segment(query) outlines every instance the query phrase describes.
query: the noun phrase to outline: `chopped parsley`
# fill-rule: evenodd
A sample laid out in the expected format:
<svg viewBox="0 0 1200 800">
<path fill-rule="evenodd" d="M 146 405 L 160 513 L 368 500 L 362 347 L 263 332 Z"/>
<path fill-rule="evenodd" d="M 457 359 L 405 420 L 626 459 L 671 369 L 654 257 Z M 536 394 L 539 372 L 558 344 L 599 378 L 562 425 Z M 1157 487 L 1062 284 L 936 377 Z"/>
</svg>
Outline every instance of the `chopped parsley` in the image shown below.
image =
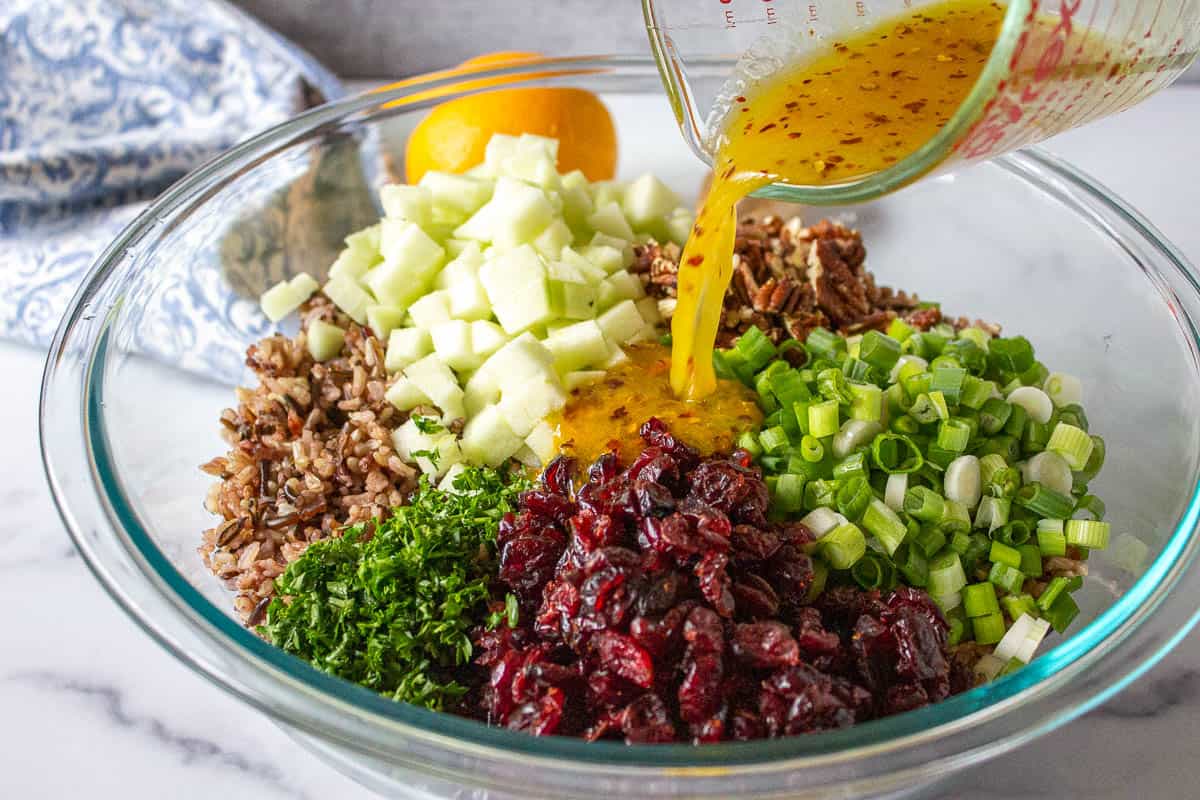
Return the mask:
<svg viewBox="0 0 1200 800">
<path fill-rule="evenodd" d="M 492 573 L 492 546 L 500 518 L 516 506 L 518 494 L 530 486 L 525 479 L 489 469 L 468 467 L 454 479 L 454 491 L 439 490 L 423 478 L 409 505 L 395 508 L 390 516 L 375 523 L 372 537 L 369 524 L 347 527 L 342 536 L 313 543 L 276 581 L 277 596 L 271 603 L 259 632 L 272 643 L 327 672 L 361 684 L 398 700 L 437 709 L 451 706 L 467 689 L 455 678 L 455 668 L 469 663 L 473 651 L 468 632 L 477 625 L 517 617 L 516 599 L 508 599 L 497 620 L 488 619 L 489 585 Z"/>
<path fill-rule="evenodd" d="M 413 416 L 412 419 L 419 432 L 426 434 L 431 434 L 441 432 L 445 430 L 444 426 L 434 417 L 418 416 Z"/>
</svg>

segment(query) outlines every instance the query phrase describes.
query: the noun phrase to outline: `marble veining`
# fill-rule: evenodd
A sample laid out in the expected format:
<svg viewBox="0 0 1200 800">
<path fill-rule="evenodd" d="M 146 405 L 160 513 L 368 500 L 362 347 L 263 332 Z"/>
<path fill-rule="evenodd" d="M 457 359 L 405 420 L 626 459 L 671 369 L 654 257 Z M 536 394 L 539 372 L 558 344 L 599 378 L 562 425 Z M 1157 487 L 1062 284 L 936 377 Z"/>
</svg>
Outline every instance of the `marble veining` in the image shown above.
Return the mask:
<svg viewBox="0 0 1200 800">
<path fill-rule="evenodd" d="M 34 435 L 42 353 L 0 342 L 8 389 L 0 394 L 0 416 L 13 431 L 0 470 L 0 682 L 0 798 L 59 798 L 85 795 L 100 800 L 155 798 L 368 798 L 374 796 L 318 761 L 266 718 L 195 675 L 152 642 L 108 598 L 70 546 L 44 484 Z M 1006 756 L 968 770 L 932 791 L 937 799 L 1005 800 L 1155 798 L 1195 798 L 1200 766 L 1200 632 L 1192 632 L 1176 650 L 1125 691 L 1089 715 Z M 1177 88 L 1104 125 L 1066 135 L 1052 147 L 1094 174 L 1148 214 L 1192 259 L 1200 260 L 1200 231 L 1194 223 L 1200 167 L 1182 132 L 1200 129 L 1200 88 Z M 1114 149 L 1141 142 L 1139 159 L 1113 159 Z"/>
</svg>

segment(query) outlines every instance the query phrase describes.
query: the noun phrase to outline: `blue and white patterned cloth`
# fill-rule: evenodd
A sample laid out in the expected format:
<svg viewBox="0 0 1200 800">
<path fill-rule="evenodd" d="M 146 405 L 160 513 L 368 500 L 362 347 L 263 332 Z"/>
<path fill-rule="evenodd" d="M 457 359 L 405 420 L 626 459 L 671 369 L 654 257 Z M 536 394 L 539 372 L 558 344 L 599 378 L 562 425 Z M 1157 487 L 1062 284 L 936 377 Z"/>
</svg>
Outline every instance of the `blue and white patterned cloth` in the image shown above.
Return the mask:
<svg viewBox="0 0 1200 800">
<path fill-rule="evenodd" d="M 152 198 L 194 167 L 251 134 L 289 118 L 319 98 L 332 99 L 343 93 L 338 81 L 308 55 L 221 0 L 1 0 L 0 5 L 0 337 L 42 346 L 48 343 L 69 300 L 93 259 Z M 224 317 L 233 312 L 219 277 L 199 269 L 181 277 L 176 297 L 181 315 L 196 318 Z"/>
</svg>

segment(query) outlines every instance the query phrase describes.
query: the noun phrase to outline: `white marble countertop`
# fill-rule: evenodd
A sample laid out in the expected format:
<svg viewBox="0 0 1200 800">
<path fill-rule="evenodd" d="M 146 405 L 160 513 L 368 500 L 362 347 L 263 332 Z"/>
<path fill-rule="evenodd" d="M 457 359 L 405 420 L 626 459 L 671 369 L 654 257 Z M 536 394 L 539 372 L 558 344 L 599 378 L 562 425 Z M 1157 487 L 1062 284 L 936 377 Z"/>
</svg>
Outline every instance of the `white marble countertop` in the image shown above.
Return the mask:
<svg viewBox="0 0 1200 800">
<path fill-rule="evenodd" d="M 8 455 L 0 464 L 0 608 L 4 609 L 0 649 L 0 798 L 63 798 L 84 794 L 97 798 L 362 798 L 374 796 L 312 758 L 266 718 L 199 678 L 150 641 L 104 594 L 72 547 L 54 511 L 39 465 L 35 438 L 37 397 L 43 354 L 21 347 L 0 343 L 8 390 L 0 393 L 0 415 L 12 432 Z M 1196 797 L 1200 772 L 1200 632 L 1193 632 L 1172 654 L 1110 703 L 1057 733 L 973 770 L 937 792 L 939 798 L 1154 798 Z M 1200 87 L 1176 87 L 1119 117 L 1061 137 L 1049 147 L 1082 167 L 1147 214 L 1193 261 L 1200 263 L 1200 225 L 1195 224 L 1200 188 L 1200 148 L 1193 137 L 1200 128 Z"/>
</svg>

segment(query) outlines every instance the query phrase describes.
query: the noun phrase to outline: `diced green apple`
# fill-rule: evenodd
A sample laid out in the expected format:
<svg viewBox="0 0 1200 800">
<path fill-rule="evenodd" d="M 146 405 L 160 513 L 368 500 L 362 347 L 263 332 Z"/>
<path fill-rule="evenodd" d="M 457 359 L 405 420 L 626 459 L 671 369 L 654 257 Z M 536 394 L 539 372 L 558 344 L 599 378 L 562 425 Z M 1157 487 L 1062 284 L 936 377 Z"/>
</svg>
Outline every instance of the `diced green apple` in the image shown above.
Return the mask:
<svg viewBox="0 0 1200 800">
<path fill-rule="evenodd" d="M 626 240 L 634 239 L 634 233 L 623 213 L 619 204 L 615 200 L 602 204 L 598 204 L 593 212 L 587 219 L 587 224 L 597 232 Z"/>
<path fill-rule="evenodd" d="M 611 202 L 619 203 L 623 200 L 626 184 L 620 181 L 609 180 L 592 182 L 588 187 L 594 206 L 598 208 Z"/>
<path fill-rule="evenodd" d="M 328 274 L 330 278 L 342 276 L 357 280 L 362 278 L 369 270 L 381 261 L 377 251 L 362 250 L 346 247 L 339 255 L 329 269 Z"/>
<path fill-rule="evenodd" d="M 483 284 L 497 320 L 507 333 L 515 334 L 552 319 L 554 311 L 548 289 L 545 262 L 529 245 L 523 245 L 515 249 L 501 254 L 486 262 L 480 269 L 480 279 Z"/>
<path fill-rule="evenodd" d="M 634 255 L 632 243 L 628 240 L 597 231 L 592 237 L 588 244 L 608 246 L 617 249 L 621 254 L 621 268 L 627 268 L 633 264 L 634 259 Z"/>
<path fill-rule="evenodd" d="M 608 275 L 607 271 L 573 248 L 564 248 L 559 257 L 559 262 L 568 265 L 582 275 L 587 284 L 596 285 Z"/>
<path fill-rule="evenodd" d="M 666 231 L 668 240 L 680 245 L 684 245 L 691 233 L 694 223 L 694 216 L 688 208 L 677 208 L 666 221 Z"/>
<path fill-rule="evenodd" d="M 579 248 L 579 253 L 608 275 L 624 268 L 624 260 L 621 250 L 607 245 L 598 245 L 590 244 Z"/>
<path fill-rule="evenodd" d="M 262 294 L 260 298 L 260 307 L 269 320 L 276 323 L 298 308 L 303 303 L 305 298 L 287 281 L 281 281 Z"/>
<path fill-rule="evenodd" d="M 493 181 L 436 171 L 429 171 L 424 174 L 418 184 L 431 192 L 433 206 L 451 209 L 467 218 L 489 201 L 493 190 Z"/>
<path fill-rule="evenodd" d="M 597 308 L 602 311 L 612 307 L 623 300 L 639 300 L 645 296 L 645 292 L 640 280 L 632 274 L 623 270 L 618 270 L 600 283 L 597 301 Z"/>
<path fill-rule="evenodd" d="M 346 236 L 344 241 L 347 249 L 372 255 L 377 258 L 380 252 L 381 230 L 381 225 L 377 223 Z"/>
<path fill-rule="evenodd" d="M 361 325 L 366 323 L 366 312 L 368 307 L 376 303 L 376 299 L 357 282 L 347 276 L 338 276 L 330 279 L 323 288 L 324 294 L 341 310 L 357 323 Z"/>
<path fill-rule="evenodd" d="M 445 421 L 451 421 L 463 417 L 465 413 L 463 402 L 463 391 L 451 369 L 435 354 L 424 357 L 403 369 L 405 376 L 441 410 Z"/>
<path fill-rule="evenodd" d="M 622 206 L 625 215 L 634 230 L 645 231 L 662 224 L 663 220 L 676 208 L 680 206 L 680 198 L 657 177 L 648 173 L 631 182 L 625 189 Z"/>
<path fill-rule="evenodd" d="M 648 326 L 656 326 L 662 323 L 663 319 L 658 306 L 658 301 L 652 297 L 643 297 L 635 301 L 635 305 Z"/>
<path fill-rule="evenodd" d="M 457 371 L 465 371 L 475 369 L 482 363 L 483 359 L 477 355 L 473 349 L 470 324 L 462 320 L 450 320 L 430 327 L 430 336 L 432 340 L 435 354 L 450 368 Z"/>
<path fill-rule="evenodd" d="M 606 337 L 611 340 L 623 344 L 633 340 L 641 334 L 645 325 L 645 321 L 632 300 L 623 300 L 601 314 L 596 321 Z"/>
<path fill-rule="evenodd" d="M 418 406 L 433 402 L 406 377 L 401 376 L 385 391 L 385 399 L 398 409 L 402 411 L 408 411 Z"/>
<path fill-rule="evenodd" d="M 535 425 L 550 414 L 562 408 L 566 401 L 566 395 L 558 380 L 527 380 L 503 390 L 498 407 L 511 430 L 522 439 L 530 433 Z"/>
<path fill-rule="evenodd" d="M 595 320 L 588 320 L 564 327 L 551 334 L 543 341 L 543 345 L 553 355 L 555 368 L 559 375 L 604 363 L 609 358 L 609 349 L 600 325 Z"/>
<path fill-rule="evenodd" d="M 541 465 L 547 464 L 558 455 L 558 449 L 556 445 L 554 429 L 545 421 L 539 421 L 525 438 L 525 444 L 537 457 Z"/>
<path fill-rule="evenodd" d="M 596 314 L 599 292 L 597 288 L 586 284 L 549 281 L 549 290 L 551 305 L 556 315 L 571 320 L 592 319 Z"/>
<path fill-rule="evenodd" d="M 487 320 L 479 320 L 470 322 L 472 346 L 476 354 L 484 358 L 488 357 L 498 350 L 508 342 L 509 338 L 498 324 Z"/>
<path fill-rule="evenodd" d="M 535 239 L 533 243 L 534 248 L 548 261 L 558 259 L 563 248 L 570 245 L 573 240 L 573 235 L 570 229 L 562 219 L 556 219 L 548 225 Z"/>
<path fill-rule="evenodd" d="M 454 237 L 495 242 L 503 246 L 511 246 L 531 241 L 554 220 L 554 210 L 546 195 L 542 190 L 514 178 L 503 176 L 497 179 L 492 199 L 454 232 Z"/>
<path fill-rule="evenodd" d="M 577 371 L 569 372 L 563 376 L 563 384 L 566 391 L 571 392 L 575 390 L 599 381 L 605 377 L 606 372 L 602 370 L 581 370 Z"/>
<path fill-rule="evenodd" d="M 416 300 L 409 308 L 409 316 L 414 327 L 429 329 L 439 323 L 451 320 L 449 293 L 445 290 L 431 292 Z"/>
<path fill-rule="evenodd" d="M 431 353 L 433 348 L 432 341 L 428 330 L 420 328 L 397 328 L 390 333 L 385 358 L 385 367 L 388 372 L 395 372 L 401 370 Z"/>
<path fill-rule="evenodd" d="M 368 326 L 379 339 L 386 341 L 393 330 L 401 327 L 407 315 L 407 309 L 377 304 L 369 305 L 366 312 Z"/>
<path fill-rule="evenodd" d="M 307 329 L 307 349 L 315 361 L 322 362 L 333 358 L 341 351 L 345 338 L 345 329 L 321 320 L 314 320 Z"/>
<path fill-rule="evenodd" d="M 517 452 L 524 444 L 523 439 L 515 434 L 496 405 L 488 405 L 467 421 L 463 431 L 460 445 L 467 462 L 496 467 Z"/>
<path fill-rule="evenodd" d="M 407 220 L 419 226 L 427 226 L 432 220 L 432 205 L 433 195 L 427 187 L 402 184 L 388 184 L 379 188 L 380 200 L 387 218 L 397 220 Z M 381 239 L 381 251 L 387 239 L 385 225 L 385 232 Z"/>
</svg>

